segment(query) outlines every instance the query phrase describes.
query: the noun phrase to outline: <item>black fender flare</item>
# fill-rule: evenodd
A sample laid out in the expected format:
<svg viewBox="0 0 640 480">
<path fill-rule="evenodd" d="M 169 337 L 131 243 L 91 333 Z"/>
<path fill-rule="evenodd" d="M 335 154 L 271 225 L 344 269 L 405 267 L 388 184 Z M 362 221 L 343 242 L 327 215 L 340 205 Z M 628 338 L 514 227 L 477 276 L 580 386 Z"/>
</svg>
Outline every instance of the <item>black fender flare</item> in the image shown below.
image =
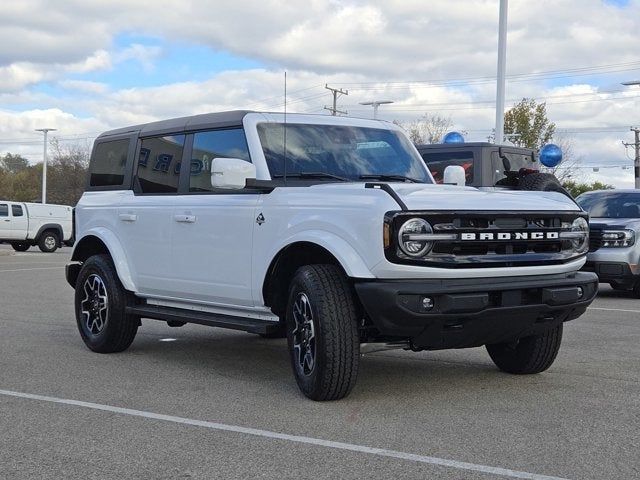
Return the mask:
<svg viewBox="0 0 640 480">
<path fill-rule="evenodd" d="M 62 246 L 63 240 L 63 230 L 61 224 L 56 224 L 50 223 L 52 224 L 45 224 L 40 227 L 36 235 L 33 240 L 37 244 L 42 234 L 47 230 L 55 230 L 58 235 L 59 239 L 59 243 L 58 247 Z"/>
</svg>

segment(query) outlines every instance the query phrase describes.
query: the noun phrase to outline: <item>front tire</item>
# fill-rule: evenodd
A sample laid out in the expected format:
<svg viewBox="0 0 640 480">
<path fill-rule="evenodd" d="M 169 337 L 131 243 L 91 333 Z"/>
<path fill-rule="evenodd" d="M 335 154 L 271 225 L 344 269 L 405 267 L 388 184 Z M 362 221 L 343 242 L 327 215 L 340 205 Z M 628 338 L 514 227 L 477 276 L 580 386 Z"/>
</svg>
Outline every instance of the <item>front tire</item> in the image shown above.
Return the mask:
<svg viewBox="0 0 640 480">
<path fill-rule="evenodd" d="M 13 243 L 11 244 L 14 250 L 18 252 L 23 252 L 27 251 L 30 247 L 31 245 L 27 243 Z"/>
<path fill-rule="evenodd" d="M 356 382 L 359 360 L 359 340 L 357 324 L 357 312 L 352 291 L 343 272 L 335 265 L 311 265 L 299 268 L 290 285 L 286 316 L 287 336 L 292 368 L 298 385 L 303 394 L 313 400 L 321 401 L 342 399 L 349 394 Z"/>
<path fill-rule="evenodd" d="M 76 319 L 79 332 L 86 346 L 94 352 L 103 353 L 111 353 L 124 351 L 130 346 L 134 339 L 139 325 L 139 318 L 125 313 L 126 307 L 132 303 L 132 294 L 125 290 L 119 279 L 112 260 L 108 255 L 94 255 L 84 262 L 76 283 L 75 300 Z"/>
<path fill-rule="evenodd" d="M 511 343 L 506 343 L 486 345 L 487 350 L 492 360 L 500 370 L 514 374 L 535 374 L 547 370 L 555 360 L 561 344 L 563 328 L 563 323 L 541 334 L 525 337 Z"/>
<path fill-rule="evenodd" d="M 38 246 L 41 251 L 45 253 L 52 253 L 56 251 L 59 245 L 59 238 L 57 233 L 53 231 L 45 231 L 41 236 L 38 242 Z"/>
</svg>

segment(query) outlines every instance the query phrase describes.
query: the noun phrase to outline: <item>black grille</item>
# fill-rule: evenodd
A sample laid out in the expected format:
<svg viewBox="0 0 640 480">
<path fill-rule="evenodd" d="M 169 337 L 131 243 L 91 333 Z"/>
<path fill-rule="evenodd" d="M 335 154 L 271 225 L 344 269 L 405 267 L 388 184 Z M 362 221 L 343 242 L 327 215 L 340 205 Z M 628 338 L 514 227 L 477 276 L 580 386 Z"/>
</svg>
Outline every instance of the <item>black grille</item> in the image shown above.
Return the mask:
<svg viewBox="0 0 640 480">
<path fill-rule="evenodd" d="M 601 228 L 590 228 L 590 235 L 589 252 L 593 252 L 599 249 L 602 245 L 602 240 L 603 232 Z"/>
<path fill-rule="evenodd" d="M 499 212 L 457 212 L 447 213 L 425 212 L 404 212 L 389 219 L 393 224 L 393 231 L 398 232 L 400 227 L 408 218 L 422 217 L 432 225 L 434 234 L 454 233 L 458 235 L 458 240 L 442 240 L 434 242 L 434 247 L 428 255 L 419 259 L 405 258 L 395 244 L 387 250 L 387 258 L 397 263 L 406 263 L 458 268 L 506 267 L 564 263 L 576 257 L 570 241 L 557 238 L 549 238 L 551 233 L 555 235 L 568 230 L 578 214 L 574 213 L 540 212 L 511 213 Z M 540 239 L 522 238 L 515 235 L 535 232 L 544 236 Z M 475 234 L 474 239 L 462 239 L 462 234 Z M 505 235 L 507 239 L 500 239 L 498 234 Z M 488 239 L 485 234 L 494 234 Z"/>
</svg>

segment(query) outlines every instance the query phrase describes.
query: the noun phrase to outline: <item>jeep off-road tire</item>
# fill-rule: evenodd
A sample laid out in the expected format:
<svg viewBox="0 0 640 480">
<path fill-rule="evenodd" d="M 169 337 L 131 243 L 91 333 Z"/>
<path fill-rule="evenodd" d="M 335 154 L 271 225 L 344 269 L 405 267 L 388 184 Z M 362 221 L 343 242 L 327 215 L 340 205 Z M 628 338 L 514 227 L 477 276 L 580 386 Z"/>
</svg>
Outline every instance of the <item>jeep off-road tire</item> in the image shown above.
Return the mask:
<svg viewBox="0 0 640 480">
<path fill-rule="evenodd" d="M 27 243 L 12 243 L 11 245 L 14 250 L 18 252 L 23 252 L 27 251 L 30 247 L 31 245 Z"/>
<path fill-rule="evenodd" d="M 52 253 L 56 251 L 59 245 L 59 238 L 57 232 L 50 230 L 46 230 L 48 231 L 43 232 L 38 241 L 38 246 L 41 251 L 45 253 Z"/>
<path fill-rule="evenodd" d="M 341 399 L 348 395 L 356 382 L 359 360 L 359 340 L 357 324 L 357 312 L 352 289 L 342 271 L 335 265 L 310 265 L 299 268 L 290 284 L 286 315 L 287 338 L 293 372 L 300 390 L 310 399 L 320 401 Z"/>
<path fill-rule="evenodd" d="M 555 360 L 561 344 L 563 328 L 563 323 L 541 334 L 521 338 L 517 342 L 486 345 L 487 350 L 492 360 L 500 370 L 514 374 L 535 374 L 547 370 Z"/>
<path fill-rule="evenodd" d="M 125 310 L 127 306 L 133 303 L 133 295 L 125 290 L 119 279 L 111 257 L 107 255 L 94 255 L 84 262 L 76 283 L 75 296 L 75 305 L 77 325 L 81 336 L 86 346 L 94 352 L 103 353 L 111 353 L 124 351 L 130 346 L 134 339 L 140 322 L 139 317 L 126 314 Z"/>
<path fill-rule="evenodd" d="M 518 190 L 539 191 L 553 191 L 563 193 L 567 193 L 558 180 L 554 175 L 547 173 L 531 173 L 520 178 L 518 185 Z"/>
</svg>

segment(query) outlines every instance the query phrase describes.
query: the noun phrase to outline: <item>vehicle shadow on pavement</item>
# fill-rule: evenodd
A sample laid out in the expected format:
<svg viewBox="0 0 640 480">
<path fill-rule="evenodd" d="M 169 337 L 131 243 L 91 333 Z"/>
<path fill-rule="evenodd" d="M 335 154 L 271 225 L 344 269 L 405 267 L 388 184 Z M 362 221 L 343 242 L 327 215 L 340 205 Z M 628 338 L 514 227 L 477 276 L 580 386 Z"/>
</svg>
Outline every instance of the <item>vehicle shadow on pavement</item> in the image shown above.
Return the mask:
<svg viewBox="0 0 640 480">
<path fill-rule="evenodd" d="M 154 375 L 153 369 L 161 369 L 155 375 L 175 375 L 186 376 L 198 382 L 217 377 L 239 383 L 262 384 L 263 389 L 281 392 L 285 390 L 297 391 L 290 364 L 285 339 L 269 340 L 248 334 L 218 330 L 210 334 L 194 335 L 181 335 L 168 330 L 167 337 L 176 341 L 163 341 L 156 335 L 139 335 L 126 354 L 138 356 L 150 361 L 148 375 Z M 483 349 L 476 349 L 472 354 L 452 352 L 405 352 L 401 350 L 366 354 L 361 356 L 358 384 L 350 398 L 379 395 L 382 390 L 385 395 L 424 398 L 424 392 L 433 389 L 450 391 L 458 389 L 468 394 L 470 386 L 476 384 L 481 391 L 492 383 L 503 384 L 505 379 L 512 377 L 499 372 Z"/>
</svg>

